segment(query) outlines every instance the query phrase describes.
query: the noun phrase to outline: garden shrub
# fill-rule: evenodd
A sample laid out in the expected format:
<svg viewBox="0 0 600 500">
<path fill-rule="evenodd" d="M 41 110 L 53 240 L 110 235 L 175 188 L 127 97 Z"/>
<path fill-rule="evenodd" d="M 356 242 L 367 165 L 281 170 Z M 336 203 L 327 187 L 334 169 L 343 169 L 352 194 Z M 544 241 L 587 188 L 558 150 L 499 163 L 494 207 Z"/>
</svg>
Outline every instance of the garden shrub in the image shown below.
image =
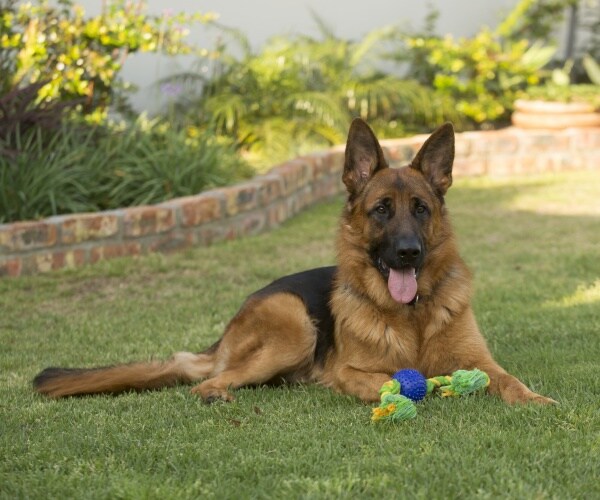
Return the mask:
<svg viewBox="0 0 600 500">
<path fill-rule="evenodd" d="M 18 147 L 18 155 L 0 154 L 0 223 L 28 219 L 36 219 L 53 215 L 77 212 L 87 212 L 161 202 L 174 197 L 192 195 L 208 188 L 225 185 L 250 177 L 253 172 L 229 143 L 193 130 L 176 130 L 164 121 L 141 119 L 120 130 L 106 126 L 91 127 L 85 124 L 64 126 L 56 133 L 49 133 L 40 127 L 34 127 L 24 134 L 16 131 L 10 139 Z"/>
<path fill-rule="evenodd" d="M 176 197 L 193 195 L 210 188 L 226 185 L 251 177 L 254 172 L 237 152 L 230 140 L 221 138 L 194 128 L 178 129 L 166 121 L 157 119 L 149 120 L 142 116 L 133 124 L 121 130 L 108 133 L 99 141 L 89 167 L 98 173 L 102 190 L 96 193 L 96 205 L 102 209 L 156 203 Z"/>
<path fill-rule="evenodd" d="M 94 176 L 90 176 L 88 165 L 88 153 L 94 150 L 91 133 L 84 134 L 72 127 L 49 134 L 42 127 L 36 126 L 22 134 L 18 129 L 8 136 L 12 147 L 16 148 L 17 154 L 8 155 L 0 142 L 0 223 L 37 218 L 63 213 L 93 211 L 98 209 L 89 198 L 96 184 Z"/>
<path fill-rule="evenodd" d="M 39 90 L 38 99 L 42 101 L 65 100 L 81 97 L 85 98 L 81 104 L 80 110 L 87 115 L 95 111 L 98 118 L 102 118 L 118 87 L 118 73 L 127 57 L 137 52 L 164 52 L 172 54 L 190 53 L 194 48 L 185 41 L 187 33 L 186 25 L 195 22 L 211 22 L 214 18 L 213 14 L 148 15 L 143 1 L 129 2 L 125 0 L 114 0 L 103 3 L 102 14 L 87 18 L 82 7 L 70 0 L 62 0 L 52 5 L 46 0 L 39 0 L 34 4 L 7 0 L 0 13 L 0 48 L 3 53 L 1 66 L 0 87 L 3 93 L 17 86 L 43 81 L 44 85 Z"/>
<path fill-rule="evenodd" d="M 115 105 L 115 97 L 123 86 L 118 80 L 118 73 L 126 57 L 134 52 L 163 51 L 170 53 L 206 52 L 187 44 L 185 25 L 194 22 L 210 22 L 214 15 L 189 14 L 150 16 L 144 12 L 144 2 L 106 1 L 100 15 L 86 19 L 82 8 L 70 0 L 62 0 L 54 4 L 40 0 L 35 5 L 8 0 L 1 3 L 0 23 L 0 222 L 39 218 L 57 214 L 108 209 L 163 201 L 172 197 L 196 194 L 204 189 L 230 183 L 249 176 L 252 172 L 226 139 L 218 140 L 193 128 L 177 128 L 162 120 L 149 121 L 144 118 L 117 126 L 106 120 L 108 105 Z"/>
<path fill-rule="evenodd" d="M 432 80 L 422 83 L 430 85 L 439 93 L 453 99 L 459 112 L 477 124 L 492 123 L 507 118 L 512 106 L 517 90 L 539 82 L 539 72 L 551 59 L 555 51 L 555 47 L 546 47 L 540 44 L 531 44 L 526 40 L 515 42 L 503 42 L 491 31 L 484 29 L 474 37 L 457 39 L 447 36 L 442 38 L 434 37 L 425 39 L 419 37 L 407 39 L 407 44 L 412 48 L 425 54 L 424 59 L 431 68 Z"/>
<path fill-rule="evenodd" d="M 243 154 L 256 164 L 265 166 L 314 149 L 344 142 L 351 117 L 360 116 L 369 121 L 381 137 L 398 136 L 429 128 L 447 119 L 459 119 L 449 100 L 412 80 L 402 79 L 381 70 L 378 66 L 383 60 L 383 43 L 389 38 L 390 30 L 385 28 L 371 32 L 357 42 L 336 37 L 319 19 L 321 37 L 301 36 L 272 37 L 258 52 L 253 52 L 242 35 L 236 34 L 242 53 L 241 57 L 234 57 L 225 50 L 223 56 L 214 63 L 210 71 L 183 75 L 169 79 L 170 83 L 177 82 L 186 89 L 180 95 L 173 114 L 183 121 L 211 131 L 220 136 L 233 137 Z"/>
<path fill-rule="evenodd" d="M 431 25 L 424 33 L 402 34 L 398 37 L 400 44 L 392 58 L 408 65 L 407 74 L 418 79 L 422 85 L 433 88 L 438 95 L 446 96 L 456 103 L 457 111 L 476 127 L 490 127 L 505 123 L 508 119 L 514 101 L 519 91 L 540 81 L 544 70 L 557 51 L 550 39 L 550 27 L 559 20 L 556 13 L 563 10 L 568 2 L 564 0 L 521 0 L 494 31 L 484 26 L 474 37 L 456 38 L 450 35 L 442 37 L 434 35 Z"/>
</svg>

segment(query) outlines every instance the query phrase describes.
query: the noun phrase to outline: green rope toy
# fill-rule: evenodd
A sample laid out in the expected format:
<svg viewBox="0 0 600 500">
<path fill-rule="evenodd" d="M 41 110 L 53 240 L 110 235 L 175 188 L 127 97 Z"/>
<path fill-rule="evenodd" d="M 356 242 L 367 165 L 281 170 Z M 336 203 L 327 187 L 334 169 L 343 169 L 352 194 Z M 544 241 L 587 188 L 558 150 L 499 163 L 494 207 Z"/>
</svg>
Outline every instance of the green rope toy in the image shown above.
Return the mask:
<svg viewBox="0 0 600 500">
<path fill-rule="evenodd" d="M 372 410 L 371 421 L 376 422 L 387 421 L 396 422 L 415 418 L 417 413 L 415 402 L 434 392 L 438 393 L 443 397 L 456 397 L 470 394 L 485 390 L 490 382 L 489 376 L 484 372 L 478 369 L 470 370 L 457 370 L 450 376 L 438 376 L 427 379 L 417 370 L 405 369 L 395 373 L 390 381 L 384 383 L 379 391 L 381 404 Z"/>
</svg>

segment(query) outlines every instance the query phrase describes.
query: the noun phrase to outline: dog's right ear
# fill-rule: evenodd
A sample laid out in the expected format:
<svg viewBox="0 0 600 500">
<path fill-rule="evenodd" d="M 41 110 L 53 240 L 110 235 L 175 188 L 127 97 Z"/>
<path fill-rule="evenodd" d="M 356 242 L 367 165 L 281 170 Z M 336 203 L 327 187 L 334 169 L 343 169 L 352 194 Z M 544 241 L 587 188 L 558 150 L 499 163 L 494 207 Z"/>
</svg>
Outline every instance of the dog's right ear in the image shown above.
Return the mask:
<svg viewBox="0 0 600 500">
<path fill-rule="evenodd" d="M 452 184 L 452 170 L 455 153 L 455 140 L 454 129 L 451 123 L 446 123 L 435 130 L 425 142 L 409 166 L 421 172 L 429 182 L 439 196 L 443 198 L 449 188 Z"/>
<path fill-rule="evenodd" d="M 345 152 L 345 161 L 342 179 L 352 200 L 363 188 L 371 177 L 378 171 L 389 166 L 387 163 L 380 145 L 372 130 L 365 121 L 359 118 L 355 118 L 351 124 L 348 136 Z"/>
</svg>

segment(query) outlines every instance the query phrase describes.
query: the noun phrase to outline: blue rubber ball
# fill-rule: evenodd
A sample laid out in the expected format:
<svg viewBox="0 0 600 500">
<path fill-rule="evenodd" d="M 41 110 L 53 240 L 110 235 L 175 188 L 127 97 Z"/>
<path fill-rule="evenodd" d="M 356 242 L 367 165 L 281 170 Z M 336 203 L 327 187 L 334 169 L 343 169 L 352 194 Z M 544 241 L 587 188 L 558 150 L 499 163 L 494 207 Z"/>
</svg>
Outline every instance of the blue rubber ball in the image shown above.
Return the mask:
<svg viewBox="0 0 600 500">
<path fill-rule="evenodd" d="M 426 396 L 427 390 L 427 382 L 424 376 L 419 371 L 412 369 L 401 369 L 391 377 L 400 383 L 400 394 L 414 401 L 420 401 Z"/>
</svg>

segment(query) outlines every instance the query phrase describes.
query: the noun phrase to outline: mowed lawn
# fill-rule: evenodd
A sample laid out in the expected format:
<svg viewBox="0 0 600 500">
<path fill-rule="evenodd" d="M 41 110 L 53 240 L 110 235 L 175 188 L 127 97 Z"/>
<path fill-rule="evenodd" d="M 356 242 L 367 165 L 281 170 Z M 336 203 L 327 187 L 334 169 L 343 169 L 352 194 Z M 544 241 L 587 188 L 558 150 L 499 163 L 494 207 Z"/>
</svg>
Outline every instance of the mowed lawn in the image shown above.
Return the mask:
<svg viewBox="0 0 600 500">
<path fill-rule="evenodd" d="M 166 499 L 189 498 L 600 498 L 600 363 L 600 170 L 589 172 L 505 179 L 458 179 L 446 198 L 464 257 L 475 273 L 475 311 L 496 360 L 535 390 L 560 402 L 557 407 L 508 406 L 488 395 L 453 399 L 430 398 L 419 404 L 417 419 L 393 425 L 371 425 L 369 405 L 316 386 L 240 389 L 234 403 L 205 406 L 185 386 L 154 392 L 50 401 L 33 393 L 30 379 L 45 366 L 89 366 L 166 357 L 179 350 L 200 350 L 216 340 L 245 295 L 283 274 L 335 262 L 333 243 L 342 199 L 310 209 L 272 233 L 173 255 L 111 261 L 81 270 L 0 281 L 0 498 L 155 498 Z"/>
</svg>

